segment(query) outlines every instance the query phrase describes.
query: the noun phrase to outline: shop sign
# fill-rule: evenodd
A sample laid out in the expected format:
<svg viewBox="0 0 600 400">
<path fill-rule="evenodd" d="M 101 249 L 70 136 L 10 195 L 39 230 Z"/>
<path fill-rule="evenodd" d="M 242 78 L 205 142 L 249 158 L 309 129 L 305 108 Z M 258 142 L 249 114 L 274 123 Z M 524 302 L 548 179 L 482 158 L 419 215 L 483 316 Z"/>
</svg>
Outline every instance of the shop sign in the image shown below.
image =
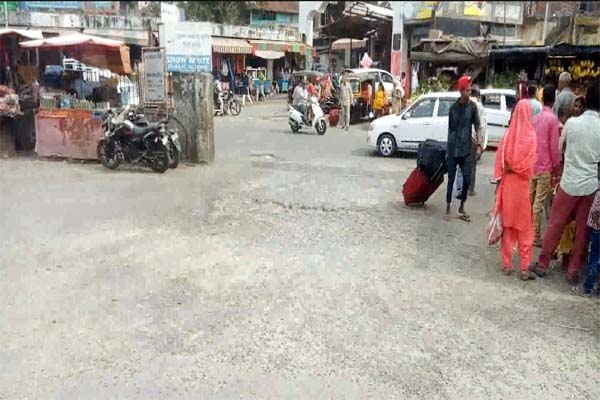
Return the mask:
<svg viewBox="0 0 600 400">
<path fill-rule="evenodd" d="M 143 95 L 144 102 L 159 103 L 164 103 L 166 100 L 166 84 L 165 77 L 166 73 L 165 68 L 165 52 L 161 49 L 144 49 L 143 60 L 144 64 Z"/>
<path fill-rule="evenodd" d="M 20 1 L 20 10 L 37 9 L 78 9 L 82 6 L 80 1 Z"/>
<path fill-rule="evenodd" d="M 177 23 L 183 21 L 183 13 L 181 9 L 175 5 L 166 3 L 161 1 L 161 22 L 166 23 Z"/>
<path fill-rule="evenodd" d="M 160 25 L 160 40 L 161 46 L 166 48 L 167 68 L 168 72 L 194 73 L 199 72 L 210 72 L 212 68 L 211 57 L 212 53 L 211 42 L 211 24 L 204 22 L 179 22 L 177 23 L 165 23 Z"/>
<path fill-rule="evenodd" d="M 18 7 L 18 2 L 16 1 L 2 1 L 4 2 L 0 2 L 0 11 L 4 12 L 4 8 L 6 4 L 7 7 L 7 10 L 10 11 L 17 11 Z"/>
</svg>

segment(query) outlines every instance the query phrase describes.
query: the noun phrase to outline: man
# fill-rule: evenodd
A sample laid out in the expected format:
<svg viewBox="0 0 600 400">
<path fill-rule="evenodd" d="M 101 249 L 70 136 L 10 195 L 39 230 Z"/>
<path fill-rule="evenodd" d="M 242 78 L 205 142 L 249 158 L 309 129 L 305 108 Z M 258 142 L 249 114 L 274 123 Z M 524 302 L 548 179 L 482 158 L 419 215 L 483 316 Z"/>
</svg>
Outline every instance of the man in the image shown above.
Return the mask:
<svg viewBox="0 0 600 400">
<path fill-rule="evenodd" d="M 306 119 L 307 103 L 308 96 L 307 92 L 304 87 L 305 84 L 304 81 L 300 81 L 296 86 L 292 95 L 292 105 L 302 112 L 304 118 Z"/>
<path fill-rule="evenodd" d="M 573 102 L 576 96 L 571 90 L 570 87 L 571 77 L 570 73 L 565 71 L 559 75 L 558 88 L 559 93 L 556 99 L 552 109 L 555 114 L 559 119 L 560 122 L 564 124 L 570 115 L 571 110 Z"/>
<path fill-rule="evenodd" d="M 221 75 L 218 71 L 215 75 L 215 78 L 213 82 L 213 98 L 215 106 L 221 111 L 219 112 L 223 112 L 223 108 L 224 104 L 223 103 L 222 92 L 223 92 L 221 79 Z"/>
<path fill-rule="evenodd" d="M 542 247 L 541 233 L 540 229 L 541 223 L 541 218 L 546 200 L 553 190 L 552 181 L 560 174 L 561 158 L 562 160 L 561 150 L 559 146 L 560 138 L 560 122 L 556 116 L 552 111 L 551 107 L 555 100 L 555 89 L 554 85 L 545 85 L 543 92 L 543 101 L 544 105 L 541 112 L 533 118 L 533 126 L 537 136 L 537 160 L 534 166 L 534 176 L 530 182 L 530 199 L 533 207 L 534 227 L 534 246 L 538 247 Z"/>
<path fill-rule="evenodd" d="M 564 154 L 564 164 L 560 186 L 554 198 L 548 226 L 543 240 L 541 254 L 533 270 L 540 277 L 545 276 L 553 253 L 559 242 L 565 226 L 569 221 L 571 214 L 575 213 L 576 230 L 571 259 L 568 268 L 566 279 L 572 285 L 577 284 L 579 269 L 587 249 L 588 230 L 586 225 L 591 205 L 598 186 L 598 164 L 600 160 L 600 120 L 598 114 L 600 107 L 600 87 L 595 85 L 587 88 L 586 101 L 586 110 L 580 117 L 571 117 L 564 126 L 560 140 L 559 147 L 566 143 L 566 150 Z"/>
<path fill-rule="evenodd" d="M 530 104 L 532 111 L 532 117 L 534 117 L 539 114 L 542 110 L 542 106 L 540 102 L 540 101 L 537 100 L 537 82 L 533 81 L 530 81 L 528 87 L 528 96 Z"/>
<path fill-rule="evenodd" d="M 340 94 L 341 116 L 342 123 L 341 125 L 341 129 L 349 130 L 351 105 L 353 101 L 353 94 L 351 86 L 347 79 L 347 75 L 345 73 L 342 77 L 342 81 L 340 87 Z"/>
<path fill-rule="evenodd" d="M 264 73 L 260 70 L 257 77 L 259 81 L 259 85 L 257 89 L 256 102 L 258 103 L 261 95 L 266 100 L 266 96 L 264 90 L 264 83 L 266 79 Z"/>
<path fill-rule="evenodd" d="M 448 168 L 447 207 L 444 219 L 450 221 L 451 214 L 450 210 L 451 206 L 453 187 L 458 165 L 463 175 L 463 183 L 460 198 L 461 202 L 458 212 L 458 217 L 463 220 L 469 222 L 471 217 L 465 212 L 465 204 L 471 177 L 471 165 L 473 148 L 472 137 L 472 130 L 474 126 L 477 131 L 477 136 L 480 137 L 481 133 L 481 127 L 476 104 L 470 100 L 471 88 L 471 77 L 465 75 L 458 80 L 458 88 L 460 92 L 460 98 L 450 107 L 449 114 L 448 136 L 447 145 Z M 481 154 L 483 150 L 482 145 L 477 143 L 477 157 Z"/>
<path fill-rule="evenodd" d="M 468 192 L 469 196 L 476 196 L 475 187 L 477 163 L 481 153 L 477 153 L 480 146 L 483 152 L 487 145 L 487 135 L 486 131 L 487 125 L 487 120 L 485 110 L 480 100 L 480 89 L 478 85 L 473 85 L 471 89 L 471 101 L 475 102 L 480 123 L 480 130 L 473 129 L 472 138 L 473 145 L 471 155 L 472 156 L 471 163 L 471 178 Z"/>
</svg>

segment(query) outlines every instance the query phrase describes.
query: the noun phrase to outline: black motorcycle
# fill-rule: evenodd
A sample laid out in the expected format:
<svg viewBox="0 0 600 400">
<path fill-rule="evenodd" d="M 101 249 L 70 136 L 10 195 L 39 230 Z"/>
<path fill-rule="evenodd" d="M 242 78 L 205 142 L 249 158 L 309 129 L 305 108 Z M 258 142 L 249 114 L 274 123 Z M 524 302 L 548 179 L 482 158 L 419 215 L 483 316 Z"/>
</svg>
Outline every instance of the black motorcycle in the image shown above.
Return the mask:
<svg viewBox="0 0 600 400">
<path fill-rule="evenodd" d="M 156 123 L 148 122 L 142 115 L 127 109 L 115 117 L 112 111 L 105 113 L 102 124 L 103 136 L 98 143 L 97 150 L 98 159 L 107 169 L 115 169 L 123 162 L 146 165 L 156 172 L 163 173 L 171 166 L 175 167 L 178 163 L 180 148 L 177 136 L 168 133 L 167 126 L 169 119 L 165 118 Z"/>
<path fill-rule="evenodd" d="M 323 98 L 320 103 L 321 108 L 325 114 L 329 114 L 329 113 L 332 109 L 339 108 L 340 102 L 339 104 L 339 100 L 336 95 L 337 94 L 332 94 L 331 96 Z"/>
</svg>

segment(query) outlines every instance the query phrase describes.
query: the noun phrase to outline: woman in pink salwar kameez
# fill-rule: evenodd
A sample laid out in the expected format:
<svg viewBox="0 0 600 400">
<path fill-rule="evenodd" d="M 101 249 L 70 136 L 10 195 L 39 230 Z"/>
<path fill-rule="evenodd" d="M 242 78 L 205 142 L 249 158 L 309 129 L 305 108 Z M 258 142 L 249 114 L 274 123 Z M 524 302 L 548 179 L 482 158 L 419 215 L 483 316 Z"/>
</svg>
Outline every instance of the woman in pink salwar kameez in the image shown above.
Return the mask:
<svg viewBox="0 0 600 400">
<path fill-rule="evenodd" d="M 536 159 L 537 143 L 536 134 L 531 123 L 531 108 L 528 100 L 521 100 L 516 105 L 507 131 L 500 143 L 496 153 L 495 171 L 494 176 L 499 183 L 496 198 L 496 205 L 501 213 L 503 225 L 503 232 L 501 240 L 501 256 L 504 274 L 508 275 L 512 273 L 512 258 L 515 246 L 517 243 L 520 257 L 520 276 L 522 280 L 535 279 L 535 275 L 529 273 L 529 266 L 532 258 L 533 248 L 533 217 L 529 194 L 529 182 L 533 175 L 533 170 Z"/>
</svg>

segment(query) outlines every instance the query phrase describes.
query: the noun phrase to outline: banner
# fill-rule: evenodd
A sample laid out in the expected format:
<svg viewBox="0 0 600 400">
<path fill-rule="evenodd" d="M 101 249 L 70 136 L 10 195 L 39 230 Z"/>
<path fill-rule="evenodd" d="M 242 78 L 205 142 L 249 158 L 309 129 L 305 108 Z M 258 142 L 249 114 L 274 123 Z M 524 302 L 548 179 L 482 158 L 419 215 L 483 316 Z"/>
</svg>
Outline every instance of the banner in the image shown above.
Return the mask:
<svg viewBox="0 0 600 400">
<path fill-rule="evenodd" d="M 157 50 L 144 49 L 143 60 L 144 64 L 143 95 L 144 102 L 149 102 L 154 103 L 158 102 L 163 103 L 166 101 L 166 84 L 165 77 L 166 73 L 165 68 L 165 54 L 163 50 L 155 49 Z"/>
<path fill-rule="evenodd" d="M 160 34 L 160 45 L 166 49 L 167 67 L 167 72 L 181 72 L 186 73 L 207 72 L 211 72 L 212 67 L 211 62 L 212 53 L 211 42 L 211 24 L 206 22 L 179 22 L 177 23 L 167 23 L 161 24 L 159 28 Z"/>
</svg>

